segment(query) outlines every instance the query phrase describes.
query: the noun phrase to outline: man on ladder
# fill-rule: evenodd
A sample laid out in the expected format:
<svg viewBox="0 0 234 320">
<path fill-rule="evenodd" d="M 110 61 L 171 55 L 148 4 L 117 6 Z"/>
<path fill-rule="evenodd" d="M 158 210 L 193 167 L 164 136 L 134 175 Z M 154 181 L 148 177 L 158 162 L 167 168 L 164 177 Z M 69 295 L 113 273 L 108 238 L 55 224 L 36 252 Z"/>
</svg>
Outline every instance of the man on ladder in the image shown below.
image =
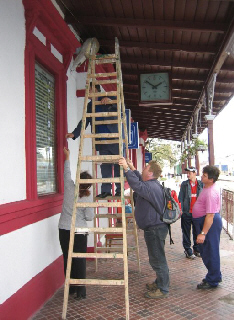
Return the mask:
<svg viewBox="0 0 234 320">
<path fill-rule="evenodd" d="M 118 143 L 115 144 L 96 144 L 96 151 L 99 151 L 100 155 L 119 155 L 119 147 Z M 112 99 L 108 97 L 100 98 L 102 97 L 96 99 L 101 101 L 102 105 L 96 105 L 96 112 L 117 112 L 117 104 L 110 104 Z M 96 125 L 96 133 L 118 133 L 118 124 L 114 124 L 108 124 Z M 101 166 L 101 170 L 102 178 L 112 178 L 112 163 L 103 163 Z M 100 198 L 105 198 L 112 195 L 111 192 L 111 183 L 104 183 L 101 187 L 101 194 L 96 196 Z M 80 136 L 82 120 L 81 119 L 77 126 L 72 133 L 67 133 L 65 138 L 71 138 L 74 140 Z M 120 170 L 119 165 L 115 163 L 114 166 L 114 177 L 120 177 Z M 116 187 L 115 196 L 121 196 L 120 183 L 116 183 Z M 89 124 L 92 126 L 92 117 L 86 118 L 86 122 L 85 129 L 87 128 Z M 92 101 L 90 101 L 87 106 L 87 113 L 92 113 Z M 95 85 L 95 92 L 101 92 L 100 85 Z M 115 117 L 110 117 L 105 120 L 115 120 Z M 92 90 L 92 83 L 90 83 L 90 87 Z M 102 120 L 102 118 L 97 118 L 98 120 Z M 109 140 L 106 137 L 105 140 Z M 112 97 L 115 99 L 117 97 Z"/>
</svg>

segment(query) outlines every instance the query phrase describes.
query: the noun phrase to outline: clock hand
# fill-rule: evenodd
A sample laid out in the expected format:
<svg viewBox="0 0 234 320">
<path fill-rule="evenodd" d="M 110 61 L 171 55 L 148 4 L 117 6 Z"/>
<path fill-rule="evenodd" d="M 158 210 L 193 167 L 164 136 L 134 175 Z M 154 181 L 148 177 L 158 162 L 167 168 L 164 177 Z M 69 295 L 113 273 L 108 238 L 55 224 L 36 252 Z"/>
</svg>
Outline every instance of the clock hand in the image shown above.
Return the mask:
<svg viewBox="0 0 234 320">
<path fill-rule="evenodd" d="M 164 82 L 161 82 L 156 85 L 151 86 L 154 88 L 152 89 L 155 89 Z"/>
<path fill-rule="evenodd" d="M 144 82 L 149 84 L 153 87 L 155 86 L 152 84 L 147 80 L 144 80 L 146 81 Z"/>
</svg>

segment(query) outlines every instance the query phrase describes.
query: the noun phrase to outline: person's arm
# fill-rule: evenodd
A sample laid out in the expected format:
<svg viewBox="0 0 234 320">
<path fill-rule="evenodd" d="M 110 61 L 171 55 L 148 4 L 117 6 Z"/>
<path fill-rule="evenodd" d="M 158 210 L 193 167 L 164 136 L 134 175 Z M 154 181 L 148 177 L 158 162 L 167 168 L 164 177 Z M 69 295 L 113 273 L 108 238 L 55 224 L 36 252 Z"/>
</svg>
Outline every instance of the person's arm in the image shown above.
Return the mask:
<svg viewBox="0 0 234 320">
<path fill-rule="evenodd" d="M 181 204 L 181 207 L 183 213 L 183 207 L 185 192 L 185 184 L 183 183 L 182 182 L 181 186 L 178 199 Z"/>
<path fill-rule="evenodd" d="M 68 138 L 72 138 L 74 140 L 76 139 L 80 136 L 82 123 L 82 119 L 81 119 L 78 124 L 76 128 L 74 129 L 72 133 L 67 133 L 65 137 Z M 93 118 L 89 117 L 87 119 L 86 117 L 86 122 L 85 129 L 87 128 L 89 124 L 92 125 L 92 119 Z M 90 101 L 87 106 L 87 113 L 91 113 L 92 111 L 92 104 Z"/>
<path fill-rule="evenodd" d="M 90 208 L 89 207 L 85 208 L 85 220 L 88 221 L 92 221 L 94 217 L 94 208 Z"/>
<path fill-rule="evenodd" d="M 69 160 L 70 156 L 70 150 L 64 147 L 65 162 L 64 163 L 64 191 L 66 191 L 70 189 L 74 188 L 74 183 L 72 179 L 71 179 L 70 162 Z"/>
<path fill-rule="evenodd" d="M 196 242 L 201 244 L 204 243 L 206 235 L 211 227 L 213 223 L 214 215 L 213 213 L 208 213 L 205 218 L 203 227 L 202 232 L 203 233 L 205 234 L 198 234 L 196 241 Z"/>
</svg>

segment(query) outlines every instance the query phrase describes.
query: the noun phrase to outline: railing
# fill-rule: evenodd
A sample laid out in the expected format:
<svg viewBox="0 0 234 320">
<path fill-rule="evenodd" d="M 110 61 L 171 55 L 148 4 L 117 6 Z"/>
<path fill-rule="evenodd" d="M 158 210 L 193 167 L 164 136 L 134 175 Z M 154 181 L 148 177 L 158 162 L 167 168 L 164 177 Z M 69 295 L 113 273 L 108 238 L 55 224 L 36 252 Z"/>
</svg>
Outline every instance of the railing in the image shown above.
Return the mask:
<svg viewBox="0 0 234 320">
<path fill-rule="evenodd" d="M 226 189 L 223 189 L 222 192 L 222 206 L 221 215 L 223 219 L 223 227 L 233 241 L 234 237 L 234 192 Z"/>
</svg>

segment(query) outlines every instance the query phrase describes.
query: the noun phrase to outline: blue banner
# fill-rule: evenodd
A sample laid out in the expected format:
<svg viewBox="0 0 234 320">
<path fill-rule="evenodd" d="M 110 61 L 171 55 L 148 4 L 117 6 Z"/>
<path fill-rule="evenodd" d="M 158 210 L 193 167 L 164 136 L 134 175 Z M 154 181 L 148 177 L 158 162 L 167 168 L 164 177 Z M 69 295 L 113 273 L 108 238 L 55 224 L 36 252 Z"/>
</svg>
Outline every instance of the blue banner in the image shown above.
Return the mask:
<svg viewBox="0 0 234 320">
<path fill-rule="evenodd" d="M 149 152 L 145 152 L 145 162 L 147 163 L 152 160 L 152 153 Z"/>
<path fill-rule="evenodd" d="M 131 149 L 138 149 L 139 147 L 139 137 L 138 122 L 132 122 L 131 125 L 131 144 L 128 144 L 128 148 Z"/>
</svg>

